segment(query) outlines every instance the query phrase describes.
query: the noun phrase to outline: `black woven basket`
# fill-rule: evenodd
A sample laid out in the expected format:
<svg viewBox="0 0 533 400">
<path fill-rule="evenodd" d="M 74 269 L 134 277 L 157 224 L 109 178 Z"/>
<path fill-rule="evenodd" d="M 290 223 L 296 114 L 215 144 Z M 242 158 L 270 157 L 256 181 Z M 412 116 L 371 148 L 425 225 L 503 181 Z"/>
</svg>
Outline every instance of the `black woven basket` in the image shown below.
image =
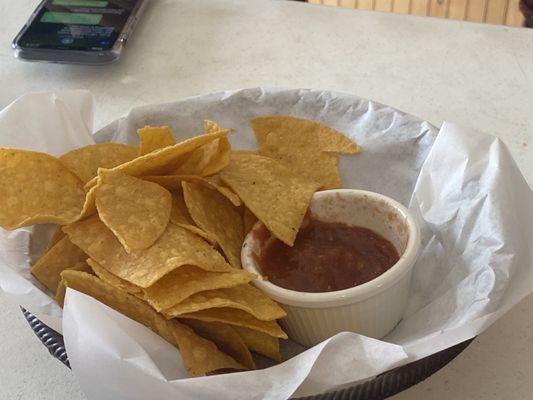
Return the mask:
<svg viewBox="0 0 533 400">
<path fill-rule="evenodd" d="M 298 400 L 375 400 L 384 399 L 400 392 L 422 381 L 446 365 L 467 347 L 474 340 L 471 339 L 430 356 L 404 366 L 396 368 L 379 375 L 373 379 L 341 390 L 329 392 L 319 395 L 300 398 Z M 30 326 L 39 339 L 46 347 L 52 355 L 68 367 L 70 367 L 62 335 L 44 324 L 32 314 L 23 308 L 24 315 Z"/>
</svg>

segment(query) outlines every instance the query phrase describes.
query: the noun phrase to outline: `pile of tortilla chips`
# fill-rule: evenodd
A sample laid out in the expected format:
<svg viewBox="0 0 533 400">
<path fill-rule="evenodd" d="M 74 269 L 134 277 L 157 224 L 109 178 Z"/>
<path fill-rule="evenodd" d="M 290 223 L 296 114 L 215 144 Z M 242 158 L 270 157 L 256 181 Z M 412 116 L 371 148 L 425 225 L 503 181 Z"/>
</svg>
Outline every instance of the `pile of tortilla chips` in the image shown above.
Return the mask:
<svg viewBox="0 0 533 400">
<path fill-rule="evenodd" d="M 291 117 L 266 116 L 256 118 L 251 122 L 260 146 L 257 152 L 232 151 L 227 136 L 229 132 L 210 120 L 205 122 L 204 133 L 177 144 L 169 127 L 145 127 L 139 130 L 140 147 L 111 143 L 102 143 L 73 150 L 58 158 L 42 153 L 0 147 L 0 226 L 8 230 L 39 223 L 54 223 L 57 228 L 44 255 L 31 269 L 32 274 L 63 303 L 67 287 L 83 292 L 144 325 L 178 348 L 190 375 L 195 376 L 221 371 L 255 369 L 252 351 L 280 362 L 279 338 L 288 338 L 276 321 L 286 315 L 283 309 L 250 283 L 256 276 L 241 269 L 240 252 L 244 237 L 258 219 L 266 225 L 273 235 L 289 245 L 293 244 L 313 194 L 317 189 L 339 187 L 338 153 L 355 154 L 360 149 L 340 133 L 317 123 Z"/>
</svg>

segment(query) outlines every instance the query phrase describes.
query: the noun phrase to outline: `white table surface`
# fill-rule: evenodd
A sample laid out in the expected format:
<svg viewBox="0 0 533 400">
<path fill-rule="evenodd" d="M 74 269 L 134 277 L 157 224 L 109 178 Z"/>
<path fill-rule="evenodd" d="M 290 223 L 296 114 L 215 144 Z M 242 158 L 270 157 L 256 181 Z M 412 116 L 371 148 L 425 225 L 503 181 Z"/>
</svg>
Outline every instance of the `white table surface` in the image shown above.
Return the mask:
<svg viewBox="0 0 533 400">
<path fill-rule="evenodd" d="M 284 1 L 250 0 L 235 1 L 198 0 L 194 1 L 152 0 L 121 60 L 116 64 L 105 67 L 68 66 L 19 62 L 12 57 L 10 42 L 37 4 L 37 0 L 0 1 L 0 109 L 25 92 L 77 88 L 87 88 L 95 95 L 97 128 L 122 115 L 135 106 L 221 90 L 260 86 L 328 89 L 352 93 L 390 105 L 440 125 L 443 120 L 449 120 L 497 135 L 507 144 L 530 185 L 533 179 L 533 30 L 331 8 Z M 429 398 L 433 400 L 456 399 L 528 399 L 533 397 L 533 352 L 529 350 L 533 337 L 533 296 L 521 303 L 483 334 L 451 364 L 422 383 L 394 397 L 398 400 Z M 0 399 L 85 399 L 70 371 L 50 356 L 28 327 L 17 306 L 0 297 Z"/>
</svg>

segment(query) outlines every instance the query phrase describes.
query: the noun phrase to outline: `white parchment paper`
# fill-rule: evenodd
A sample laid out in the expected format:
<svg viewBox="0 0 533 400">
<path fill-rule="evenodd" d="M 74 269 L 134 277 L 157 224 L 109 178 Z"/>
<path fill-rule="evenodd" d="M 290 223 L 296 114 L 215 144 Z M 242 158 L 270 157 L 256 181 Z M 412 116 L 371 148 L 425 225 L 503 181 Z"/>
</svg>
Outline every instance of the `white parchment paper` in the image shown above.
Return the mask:
<svg viewBox="0 0 533 400">
<path fill-rule="evenodd" d="M 264 399 L 278 399 L 319 393 L 374 376 L 382 372 L 437 352 L 479 334 L 533 290 L 533 255 L 527 243 L 533 235 L 533 195 L 504 144 L 495 137 L 448 123 L 438 130 L 428 123 L 388 107 L 349 95 L 322 91 L 257 89 L 215 94 L 134 109 L 124 118 L 115 121 L 92 136 L 92 102 L 90 94 L 84 91 L 31 94 L 22 97 L 0 113 L 0 145 L 43 151 L 58 155 L 75 147 L 102 141 L 137 143 L 136 129 L 147 124 L 168 124 L 180 140 L 202 132 L 203 119 L 212 119 L 224 126 L 238 129 L 230 139 L 235 148 L 252 149 L 257 146 L 249 122 L 250 117 L 267 114 L 289 114 L 319 121 L 344 132 L 363 147 L 364 152 L 357 156 L 343 156 L 340 165 L 344 186 L 381 192 L 409 206 L 418 217 L 422 228 L 422 251 L 414 270 L 408 308 L 401 323 L 382 341 L 351 333 L 341 333 L 308 350 L 289 341 L 281 346 L 287 362 L 261 370 L 198 378 L 187 378 L 180 356 L 171 346 L 149 330 L 83 294 L 68 289 L 63 313 L 28 273 L 29 266 L 42 251 L 49 234 L 46 227 L 25 228 L 12 232 L 0 231 L 0 287 L 4 294 L 25 307 L 55 329 L 63 332 L 71 365 L 89 399 Z"/>
</svg>

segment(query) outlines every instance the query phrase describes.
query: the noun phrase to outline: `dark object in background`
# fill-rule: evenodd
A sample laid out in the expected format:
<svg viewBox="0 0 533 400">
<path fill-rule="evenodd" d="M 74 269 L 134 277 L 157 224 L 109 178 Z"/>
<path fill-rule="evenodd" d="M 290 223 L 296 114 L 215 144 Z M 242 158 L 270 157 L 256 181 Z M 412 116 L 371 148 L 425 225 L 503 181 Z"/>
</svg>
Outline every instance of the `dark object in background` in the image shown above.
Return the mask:
<svg viewBox="0 0 533 400">
<path fill-rule="evenodd" d="M 520 10 L 523 14 L 525 18 L 525 21 L 524 26 L 528 27 L 533 28 L 533 0 L 521 0 L 520 3 Z"/>
<path fill-rule="evenodd" d="M 147 0 L 42 0 L 14 40 L 12 44 L 15 56 L 21 60 L 93 65 L 102 65 L 115 61 L 119 58 Z"/>
</svg>

